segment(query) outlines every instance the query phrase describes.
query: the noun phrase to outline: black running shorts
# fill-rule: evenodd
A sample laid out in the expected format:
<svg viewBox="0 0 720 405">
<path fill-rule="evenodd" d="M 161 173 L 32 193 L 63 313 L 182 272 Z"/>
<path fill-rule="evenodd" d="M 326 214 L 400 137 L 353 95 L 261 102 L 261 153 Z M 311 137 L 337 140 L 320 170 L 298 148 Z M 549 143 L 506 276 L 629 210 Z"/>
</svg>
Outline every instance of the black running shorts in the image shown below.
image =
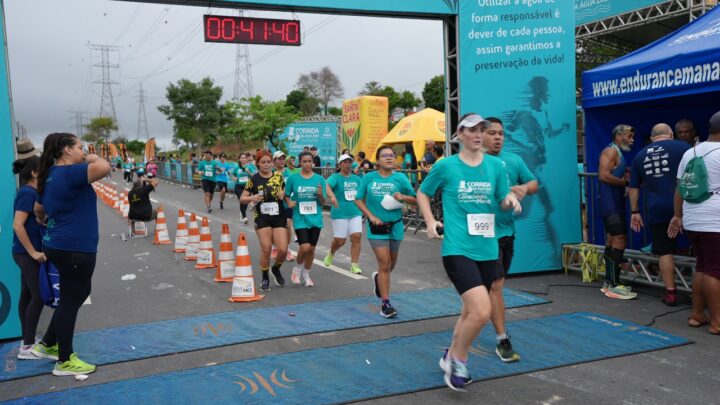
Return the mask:
<svg viewBox="0 0 720 405">
<path fill-rule="evenodd" d="M 212 180 L 202 179 L 202 187 L 204 192 L 207 193 L 214 193 L 216 187 L 216 183 Z"/>
<path fill-rule="evenodd" d="M 295 229 L 296 237 L 297 235 L 299 245 L 305 244 L 309 244 L 312 246 L 316 246 L 320 235 L 321 228 L 313 227 L 311 228 L 307 228 Z"/>
<path fill-rule="evenodd" d="M 496 278 L 496 260 L 480 261 L 473 260 L 464 256 L 455 255 L 453 256 L 443 256 L 442 261 L 447 274 L 456 289 L 460 295 L 473 288 L 480 286 L 484 286 L 489 292 L 493 282 Z"/>
<path fill-rule="evenodd" d="M 624 214 L 609 214 L 611 215 L 604 216 L 603 219 L 604 224 L 606 233 L 610 234 L 612 236 L 624 235 L 627 234 L 627 227 L 625 218 Z"/>
<path fill-rule="evenodd" d="M 668 237 L 667 231 L 670 223 L 662 223 L 660 224 L 649 224 L 652 240 L 652 245 L 651 254 L 660 256 L 673 254 L 676 248 L 676 239 Z"/>
<path fill-rule="evenodd" d="M 216 181 L 217 186 L 217 190 L 220 192 L 221 191 L 227 191 L 227 182 L 222 182 L 218 181 L 217 183 Z"/>
<path fill-rule="evenodd" d="M 496 263 L 496 278 L 498 279 L 506 277 L 510 268 L 514 253 L 514 236 L 506 236 L 498 239 L 499 251 L 498 259 Z"/>
<path fill-rule="evenodd" d="M 275 228 L 287 228 L 287 224 L 286 219 L 283 215 L 273 215 L 273 216 L 261 214 L 256 216 L 255 221 L 255 229 L 259 229 L 268 227 Z"/>
</svg>

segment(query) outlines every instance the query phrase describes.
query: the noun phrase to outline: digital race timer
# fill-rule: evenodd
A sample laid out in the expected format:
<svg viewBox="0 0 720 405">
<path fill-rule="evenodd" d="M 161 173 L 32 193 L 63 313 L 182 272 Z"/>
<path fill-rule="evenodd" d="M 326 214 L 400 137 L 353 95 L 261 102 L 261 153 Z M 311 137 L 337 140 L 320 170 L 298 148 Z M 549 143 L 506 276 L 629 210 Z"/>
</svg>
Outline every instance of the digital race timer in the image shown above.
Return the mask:
<svg viewBox="0 0 720 405">
<path fill-rule="evenodd" d="M 300 20 L 286 20 L 229 16 L 204 15 L 204 34 L 206 42 L 217 42 L 297 46 L 301 45 Z"/>
</svg>

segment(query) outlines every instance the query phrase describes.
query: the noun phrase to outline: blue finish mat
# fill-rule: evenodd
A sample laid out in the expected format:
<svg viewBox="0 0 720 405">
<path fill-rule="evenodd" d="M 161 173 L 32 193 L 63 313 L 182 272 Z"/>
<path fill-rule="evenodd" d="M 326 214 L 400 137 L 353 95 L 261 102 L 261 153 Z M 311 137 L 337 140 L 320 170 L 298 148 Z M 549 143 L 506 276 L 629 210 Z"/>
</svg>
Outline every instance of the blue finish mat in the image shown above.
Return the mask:
<svg viewBox="0 0 720 405">
<path fill-rule="evenodd" d="M 12 403 L 74 404 L 83 403 L 120 404 L 135 403 L 166 403 L 181 404 L 221 402 L 250 404 L 272 402 L 286 404 L 327 404 L 354 401 L 444 387 L 443 375 L 437 364 L 443 349 L 450 341 L 452 330 L 414 336 L 283 354 L 98 385 L 23 398 Z M 512 322 L 509 329 L 513 331 L 513 345 L 523 356 L 519 363 L 502 363 L 494 354 L 495 336 L 491 327 L 487 327 L 471 350 L 469 369 L 474 381 L 484 380 L 688 344 L 688 340 L 659 330 L 591 313 L 572 313 Z"/>
<path fill-rule="evenodd" d="M 379 315 L 379 300 L 375 297 L 364 297 L 228 312 L 143 324 L 137 324 L 77 333 L 74 339 L 74 347 L 84 360 L 92 364 L 101 365 L 268 339 L 421 320 L 458 315 L 460 307 L 460 299 L 453 288 L 443 288 L 399 293 L 392 296 L 393 303 L 399 312 L 398 317 L 388 320 Z M 53 365 L 52 361 L 17 361 L 20 340 L 0 346 L 0 360 L 2 364 L 0 371 L 0 381 L 51 373 Z M 504 288 L 504 296 L 507 308 L 544 304 L 550 301 L 530 294 Z"/>
</svg>

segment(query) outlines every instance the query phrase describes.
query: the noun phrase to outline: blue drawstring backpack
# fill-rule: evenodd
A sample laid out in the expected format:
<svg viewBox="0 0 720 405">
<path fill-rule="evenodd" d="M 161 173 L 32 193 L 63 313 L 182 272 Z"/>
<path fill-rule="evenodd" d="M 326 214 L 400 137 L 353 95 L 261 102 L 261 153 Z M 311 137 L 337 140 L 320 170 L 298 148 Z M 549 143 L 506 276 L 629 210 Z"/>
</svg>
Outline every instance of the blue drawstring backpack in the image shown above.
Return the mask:
<svg viewBox="0 0 720 405">
<path fill-rule="evenodd" d="M 59 304 L 60 296 L 60 278 L 58 270 L 54 264 L 49 261 L 40 264 L 39 273 L 39 286 L 41 298 L 44 305 L 55 309 Z M 44 238 L 46 231 L 46 227 L 41 227 L 41 233 Z"/>
</svg>

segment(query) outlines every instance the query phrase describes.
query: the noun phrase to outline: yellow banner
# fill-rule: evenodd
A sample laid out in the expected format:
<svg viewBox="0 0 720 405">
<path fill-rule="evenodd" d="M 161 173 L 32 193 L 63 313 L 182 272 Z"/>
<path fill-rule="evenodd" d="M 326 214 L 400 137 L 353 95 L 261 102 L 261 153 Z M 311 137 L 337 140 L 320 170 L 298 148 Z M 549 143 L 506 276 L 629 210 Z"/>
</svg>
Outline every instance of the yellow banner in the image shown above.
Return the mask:
<svg viewBox="0 0 720 405">
<path fill-rule="evenodd" d="M 374 154 L 377 147 L 380 142 L 388 133 L 388 120 L 389 106 L 387 97 L 367 96 L 363 96 L 343 101 L 343 109 L 341 131 L 341 139 L 342 149 L 349 149 L 351 154 L 355 156 L 361 151 L 365 152 L 366 156 L 369 160 L 374 161 Z"/>
</svg>

